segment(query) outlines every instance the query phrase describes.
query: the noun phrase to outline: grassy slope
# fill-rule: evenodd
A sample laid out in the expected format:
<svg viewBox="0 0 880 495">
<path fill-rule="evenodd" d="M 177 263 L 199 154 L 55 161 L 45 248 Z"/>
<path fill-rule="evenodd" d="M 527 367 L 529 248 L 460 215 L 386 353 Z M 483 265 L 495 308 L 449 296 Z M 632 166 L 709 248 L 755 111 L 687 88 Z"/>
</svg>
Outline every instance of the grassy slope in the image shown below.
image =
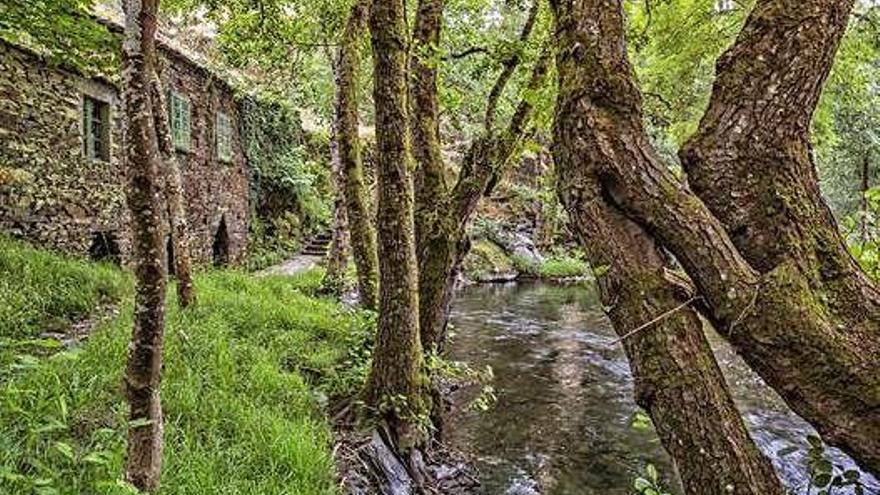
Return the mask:
<svg viewBox="0 0 880 495">
<path fill-rule="evenodd" d="M 297 277 L 256 279 L 237 272 L 213 272 L 198 277 L 199 306 L 186 314 L 170 304 L 162 394 L 166 425 L 165 463 L 161 494 L 317 494 L 336 493 L 328 427 L 320 406 L 324 396 L 356 391 L 367 369 L 365 351 L 372 322 L 368 314 L 348 312 L 335 303 L 308 296 L 319 279 L 315 273 Z M 122 470 L 125 428 L 125 407 L 119 390 L 131 320 L 130 279 L 111 268 L 64 260 L 5 242 L 0 247 L 0 278 L 22 281 L 15 288 L 35 294 L 56 294 L 54 302 L 29 311 L 4 310 L 2 333 L 6 338 L 23 339 L 20 327 L 38 331 L 41 321 L 55 321 L 59 315 L 80 314 L 102 294 L 100 281 L 112 280 L 125 301 L 120 317 L 99 327 L 88 341 L 78 349 L 39 359 L 18 356 L 14 363 L 4 365 L 0 387 L 0 493 L 128 493 L 118 480 Z M 42 266 L 54 276 L 33 276 L 34 266 Z M 49 260 L 32 265 L 31 259 Z M 13 257 L 25 263 L 9 263 Z"/>
</svg>

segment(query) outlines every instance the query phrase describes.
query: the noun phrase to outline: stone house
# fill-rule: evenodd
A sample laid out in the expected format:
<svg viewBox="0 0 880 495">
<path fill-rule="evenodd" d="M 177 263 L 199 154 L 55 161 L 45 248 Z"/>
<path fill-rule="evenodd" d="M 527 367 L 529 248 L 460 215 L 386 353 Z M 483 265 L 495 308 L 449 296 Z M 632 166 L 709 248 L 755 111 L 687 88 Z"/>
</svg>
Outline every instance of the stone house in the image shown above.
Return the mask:
<svg viewBox="0 0 880 495">
<path fill-rule="evenodd" d="M 123 189 L 124 173 L 121 161 L 120 89 L 118 85 L 99 77 L 87 77 L 68 67 L 52 64 L 28 48 L 0 40 L 0 232 L 46 247 L 75 254 L 126 261 L 131 247 Z M 241 261 L 248 242 L 249 200 L 249 172 L 242 141 L 242 107 L 228 83 L 183 53 L 164 44 L 160 48 L 174 142 L 183 176 L 185 205 L 188 216 L 192 257 L 197 263 L 223 265 Z"/>
</svg>

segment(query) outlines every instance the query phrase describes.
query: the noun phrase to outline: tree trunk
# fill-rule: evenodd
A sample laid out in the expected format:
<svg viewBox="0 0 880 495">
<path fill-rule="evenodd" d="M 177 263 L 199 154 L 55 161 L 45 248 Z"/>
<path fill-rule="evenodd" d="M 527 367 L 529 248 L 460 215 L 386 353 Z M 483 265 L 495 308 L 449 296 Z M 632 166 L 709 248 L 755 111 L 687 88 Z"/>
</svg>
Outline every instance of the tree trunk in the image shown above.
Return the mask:
<svg viewBox="0 0 880 495">
<path fill-rule="evenodd" d="M 572 140 L 584 140 L 593 145 L 592 136 L 584 136 L 584 120 L 580 112 L 596 105 L 584 95 L 590 93 L 595 64 L 614 68 L 616 74 L 627 74 L 628 67 L 619 65 L 624 56 L 622 5 L 604 7 L 597 1 L 583 0 L 569 4 L 555 3 L 559 56 L 558 69 L 560 89 L 555 127 L 554 156 L 559 177 L 559 196 L 569 213 L 573 227 L 596 271 L 602 303 L 610 308 L 609 315 L 623 342 L 636 382 L 636 401 L 651 415 L 664 446 L 673 457 L 687 493 L 713 495 L 721 493 L 758 494 L 785 494 L 770 464 L 751 439 L 736 408 L 702 330 L 701 319 L 692 307 L 696 299 L 686 285 L 675 281 L 665 266 L 664 256 L 647 231 L 627 217 L 609 197 L 593 158 L 584 165 L 579 143 L 572 147 Z M 614 45 L 615 59 L 610 59 L 602 44 Z M 596 111 L 594 122 L 602 126 L 600 111 Z M 613 101 L 618 95 L 609 92 L 608 97 Z"/>
<path fill-rule="evenodd" d="M 338 63 L 337 101 L 336 105 L 338 128 L 338 151 L 342 168 L 345 174 L 345 197 L 350 228 L 350 238 L 354 260 L 357 269 L 358 287 L 361 305 L 368 309 L 376 309 L 378 300 L 378 266 L 376 236 L 369 204 L 368 193 L 365 183 L 359 135 L 358 108 L 358 72 L 360 60 L 358 43 L 365 31 L 370 5 L 369 0 L 358 0 L 352 8 L 344 31 L 339 50 Z"/>
<path fill-rule="evenodd" d="M 344 290 L 344 281 L 349 251 L 349 229 L 345 195 L 346 183 L 345 171 L 342 166 L 339 150 L 339 141 L 340 117 L 342 113 L 340 109 L 340 100 L 337 96 L 334 118 L 331 128 L 331 140 L 330 145 L 332 169 L 335 187 L 333 230 L 333 236 L 327 259 L 326 271 L 322 284 L 323 289 L 330 293 L 338 295 Z M 340 66 L 338 59 L 333 62 L 337 88 L 339 87 L 340 75 Z"/>
<path fill-rule="evenodd" d="M 824 307 L 823 296 L 810 285 L 813 280 L 803 274 L 818 268 L 794 259 L 784 261 L 766 273 L 753 269 L 732 243 L 723 226 L 707 207 L 665 167 L 653 148 L 642 124 L 641 98 L 626 54 L 619 1 L 605 7 L 597 1 L 556 2 L 558 29 L 570 35 L 559 58 L 561 92 L 558 107 L 555 151 L 561 162 L 560 179 L 570 187 L 568 202 L 588 202 L 588 197 L 582 193 L 584 177 L 601 187 L 599 194 L 674 253 L 696 285 L 717 328 L 770 386 L 777 390 L 794 410 L 814 425 L 830 444 L 842 447 L 867 468 L 876 471 L 880 463 L 880 374 L 876 373 L 879 353 L 876 331 L 869 326 L 842 327 Z M 733 132 L 738 122 L 725 119 L 722 123 Z M 800 230 L 811 231 L 813 224 L 799 225 Z M 809 181 L 809 174 L 798 179 Z M 760 59 L 754 52 L 748 56 Z"/>
<path fill-rule="evenodd" d="M 571 155 L 560 152 L 558 166 L 565 171 L 559 182 L 560 196 L 567 208 L 573 225 L 593 266 L 602 268 L 597 271 L 598 286 L 603 304 L 610 307 L 609 316 L 622 339 L 636 383 L 635 394 L 637 403 L 649 413 L 665 448 L 673 457 L 687 494 L 713 495 L 724 493 L 765 495 L 785 493 L 768 460 L 754 444 L 731 398 L 725 381 L 702 331 L 702 322 L 691 306 L 695 301 L 687 284 L 676 283 L 664 266 L 664 256 L 647 233 L 601 197 L 601 188 L 594 180 L 579 174 L 576 166 L 569 162 Z M 582 188 L 569 187 L 573 178 Z"/>
<path fill-rule="evenodd" d="M 162 456 L 163 423 L 159 393 L 160 389 L 163 337 L 165 321 L 165 297 L 166 275 L 163 259 L 165 248 L 161 198 L 162 182 L 159 172 L 162 168 L 153 116 L 154 108 L 149 94 L 154 68 L 158 0 L 129 0 L 126 4 L 126 20 L 123 53 L 124 160 L 126 166 L 126 198 L 131 217 L 133 260 L 136 282 L 134 325 L 124 379 L 125 393 L 130 406 L 127 457 L 125 469 L 126 480 L 142 491 L 155 492 L 159 487 Z"/>
<path fill-rule="evenodd" d="M 154 120 L 161 158 L 163 183 L 163 192 L 170 228 L 174 258 L 174 272 L 177 279 L 177 295 L 180 306 L 185 308 L 195 304 L 196 298 L 189 244 L 188 226 L 183 196 L 182 176 L 173 143 L 164 92 L 159 74 L 158 60 L 154 60 L 152 64 L 155 70 L 152 80 L 151 94 L 154 111 Z M 166 254 L 165 259 L 170 259 Z"/>
<path fill-rule="evenodd" d="M 411 125 L 414 158 L 418 165 L 415 173 L 417 251 L 419 262 L 419 287 L 421 340 L 425 351 L 442 350 L 456 280 L 471 243 L 466 237 L 466 228 L 490 182 L 501 173 L 513 155 L 533 112 L 533 105 L 524 97 L 506 129 L 497 132 L 493 127 L 497 101 L 522 59 L 516 55 L 504 61 L 501 73 L 489 95 L 486 114 L 486 131 L 470 147 L 457 182 L 451 191 L 446 183 L 439 131 L 439 113 L 435 49 L 439 45 L 443 4 L 442 0 L 420 0 L 416 16 L 413 38 L 415 46 L 410 65 L 412 80 L 410 87 Z M 535 92 L 543 86 L 551 56 L 548 46 L 533 68 L 526 92 Z M 519 37 L 521 43 L 529 38 L 539 11 L 539 2 L 534 2 Z"/>
<path fill-rule="evenodd" d="M 860 224 L 860 242 L 865 245 L 869 240 L 868 230 L 869 220 L 869 213 L 867 193 L 870 188 L 870 173 L 869 175 L 870 166 L 869 156 L 867 153 L 863 160 L 860 172 L 860 211 L 861 215 Z"/>
<path fill-rule="evenodd" d="M 807 329 L 816 345 L 811 354 L 790 354 L 795 360 L 815 366 L 812 356 L 831 352 L 839 354 L 836 360 L 823 360 L 824 368 L 813 372 L 813 378 L 826 386 L 816 388 L 814 412 L 789 402 L 803 416 L 837 415 L 836 421 L 812 421 L 828 443 L 844 448 L 865 467 L 880 473 L 880 328 L 880 290 L 852 258 L 832 214 L 821 196 L 810 145 L 810 123 L 853 7 L 852 0 L 809 0 L 795 4 L 779 0 L 758 1 L 736 42 L 717 62 L 717 76 L 710 104 L 698 130 L 680 153 L 695 192 L 719 219 L 746 260 L 760 273 L 770 276 L 784 269 L 805 288 L 816 319 L 824 320 L 823 330 Z M 866 380 L 853 374 L 875 378 Z"/>
<path fill-rule="evenodd" d="M 374 0 L 371 11 L 370 24 L 374 66 L 374 101 L 376 112 L 376 167 L 378 194 L 379 298 L 378 332 L 366 392 L 366 402 L 390 427 L 396 444 L 405 450 L 416 445 L 422 440 L 418 419 L 427 410 L 428 402 L 419 332 L 418 275 L 415 248 L 413 197 L 407 115 L 406 41 L 404 0 Z"/>
</svg>

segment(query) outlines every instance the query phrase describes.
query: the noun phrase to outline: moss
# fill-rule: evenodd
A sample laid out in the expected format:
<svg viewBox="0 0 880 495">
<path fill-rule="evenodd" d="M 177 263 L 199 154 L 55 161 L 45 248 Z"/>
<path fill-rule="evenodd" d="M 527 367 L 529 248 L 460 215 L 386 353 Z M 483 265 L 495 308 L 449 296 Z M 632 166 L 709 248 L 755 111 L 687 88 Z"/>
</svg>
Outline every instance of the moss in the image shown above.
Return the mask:
<svg viewBox="0 0 880 495">
<path fill-rule="evenodd" d="M 495 244 L 486 240 L 478 240 L 473 245 L 468 255 L 465 259 L 463 266 L 464 273 L 470 280 L 479 280 L 484 279 L 494 274 L 510 273 L 516 271 L 513 262 L 501 248 Z"/>
<path fill-rule="evenodd" d="M 25 48 L 45 58 L 49 63 L 70 68 L 91 77 L 100 77 L 113 82 L 119 82 L 121 37 L 91 17 L 85 5 L 89 3 L 76 0 L 30 0 L 0 3 L 0 40 Z"/>
</svg>

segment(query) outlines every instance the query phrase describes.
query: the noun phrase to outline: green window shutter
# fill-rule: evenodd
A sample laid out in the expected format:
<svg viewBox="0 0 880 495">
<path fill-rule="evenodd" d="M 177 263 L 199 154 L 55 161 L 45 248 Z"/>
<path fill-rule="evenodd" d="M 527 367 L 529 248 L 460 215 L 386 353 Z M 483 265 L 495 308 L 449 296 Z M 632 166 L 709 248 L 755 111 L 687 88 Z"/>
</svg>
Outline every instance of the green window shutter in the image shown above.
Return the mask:
<svg viewBox="0 0 880 495">
<path fill-rule="evenodd" d="M 191 144 L 191 102 L 187 99 L 182 99 L 182 138 L 183 142 L 181 143 L 184 150 L 189 151 Z"/>
<path fill-rule="evenodd" d="M 94 159 L 96 154 L 93 131 L 93 126 L 94 102 L 86 96 L 83 101 L 83 134 L 84 156 L 89 159 Z"/>
<path fill-rule="evenodd" d="M 216 116 L 215 129 L 217 155 L 219 160 L 226 162 L 232 161 L 231 130 L 231 121 L 228 115 L 222 112 L 218 112 Z"/>
<path fill-rule="evenodd" d="M 189 151 L 191 146 L 191 104 L 189 99 L 178 93 L 172 91 L 169 103 L 170 120 L 172 135 L 172 139 L 175 149 L 182 151 Z"/>
</svg>

